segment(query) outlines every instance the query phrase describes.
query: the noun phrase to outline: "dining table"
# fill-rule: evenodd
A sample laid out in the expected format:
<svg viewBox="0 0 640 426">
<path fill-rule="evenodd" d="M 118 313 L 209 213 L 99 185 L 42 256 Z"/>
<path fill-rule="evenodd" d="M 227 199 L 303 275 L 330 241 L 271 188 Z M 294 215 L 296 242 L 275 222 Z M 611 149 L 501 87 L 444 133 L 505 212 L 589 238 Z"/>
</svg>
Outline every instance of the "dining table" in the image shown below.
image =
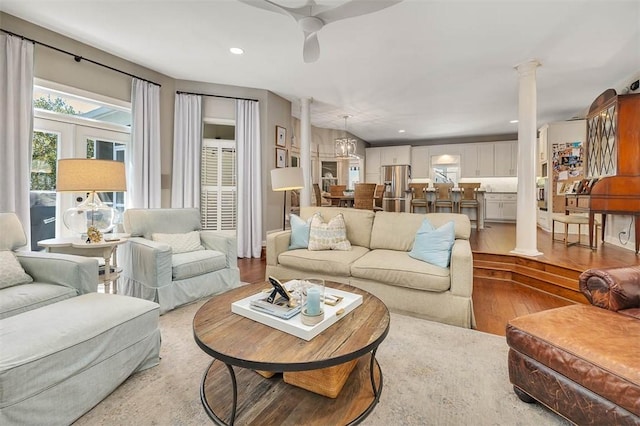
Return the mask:
<svg viewBox="0 0 640 426">
<path fill-rule="evenodd" d="M 323 195 L 323 198 L 330 200 L 336 200 L 338 201 L 338 205 L 342 207 L 353 207 L 354 203 L 354 195 L 352 194 L 350 195 Z"/>
</svg>

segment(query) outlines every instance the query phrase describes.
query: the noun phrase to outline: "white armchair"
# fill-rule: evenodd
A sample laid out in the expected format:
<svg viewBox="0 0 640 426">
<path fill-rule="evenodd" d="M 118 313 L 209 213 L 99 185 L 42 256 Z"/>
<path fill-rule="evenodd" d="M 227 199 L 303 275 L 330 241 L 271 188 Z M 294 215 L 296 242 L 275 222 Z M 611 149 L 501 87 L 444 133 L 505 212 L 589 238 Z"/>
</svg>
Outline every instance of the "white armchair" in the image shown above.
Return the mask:
<svg viewBox="0 0 640 426">
<path fill-rule="evenodd" d="M 118 291 L 122 294 L 146 299 L 159 303 L 161 314 L 190 302 L 235 288 L 240 284 L 239 270 L 237 266 L 237 242 L 235 234 L 222 231 L 201 230 L 199 209 L 127 209 L 124 214 L 124 230 L 132 236 L 118 251 L 119 263 L 123 267 L 122 278 L 118 284 Z M 195 231 L 199 234 L 199 243 L 193 251 L 193 245 L 185 251 L 178 248 L 188 235 Z"/>
</svg>

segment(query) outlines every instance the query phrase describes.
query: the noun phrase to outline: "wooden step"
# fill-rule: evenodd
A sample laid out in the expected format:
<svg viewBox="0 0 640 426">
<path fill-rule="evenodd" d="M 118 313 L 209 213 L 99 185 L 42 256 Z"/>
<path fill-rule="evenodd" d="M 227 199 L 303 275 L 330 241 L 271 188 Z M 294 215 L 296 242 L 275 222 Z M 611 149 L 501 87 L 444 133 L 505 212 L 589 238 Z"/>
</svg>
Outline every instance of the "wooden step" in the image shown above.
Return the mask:
<svg viewBox="0 0 640 426">
<path fill-rule="evenodd" d="M 533 258 L 502 254 L 474 253 L 474 279 L 488 279 L 526 286 L 563 299 L 581 303 L 589 303 L 579 290 L 578 281 L 581 271 L 544 262 Z"/>
</svg>

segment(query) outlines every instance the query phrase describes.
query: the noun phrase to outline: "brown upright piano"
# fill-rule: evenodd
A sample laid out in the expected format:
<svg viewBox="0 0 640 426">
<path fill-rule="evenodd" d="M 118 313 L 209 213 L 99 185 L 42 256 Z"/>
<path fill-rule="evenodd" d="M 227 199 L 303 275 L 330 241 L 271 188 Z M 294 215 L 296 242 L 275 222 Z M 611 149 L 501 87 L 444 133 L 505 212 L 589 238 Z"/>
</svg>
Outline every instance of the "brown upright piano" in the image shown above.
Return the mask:
<svg viewBox="0 0 640 426">
<path fill-rule="evenodd" d="M 583 207 L 589 214 L 589 246 L 594 249 L 594 214 L 602 214 L 602 241 L 604 241 L 606 218 L 607 214 L 622 215 L 630 215 L 634 217 L 635 225 L 635 253 L 639 252 L 640 243 L 640 94 L 617 95 L 614 89 L 608 89 L 593 102 L 587 116 L 587 177 L 599 179 L 592 186 Z"/>
</svg>

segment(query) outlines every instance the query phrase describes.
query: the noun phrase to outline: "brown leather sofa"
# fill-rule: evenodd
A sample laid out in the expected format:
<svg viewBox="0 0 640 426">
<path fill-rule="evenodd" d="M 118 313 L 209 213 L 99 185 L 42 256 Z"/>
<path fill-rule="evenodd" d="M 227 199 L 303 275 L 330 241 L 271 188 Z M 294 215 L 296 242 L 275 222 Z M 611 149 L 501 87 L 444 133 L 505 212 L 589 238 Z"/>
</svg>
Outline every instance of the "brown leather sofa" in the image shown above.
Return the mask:
<svg viewBox="0 0 640 426">
<path fill-rule="evenodd" d="M 525 402 L 539 402 L 570 421 L 580 425 L 640 425 L 640 266 L 603 269 L 591 269 L 582 273 L 579 281 L 581 290 L 592 305 L 572 305 L 515 318 L 508 323 L 506 333 L 507 342 L 510 348 L 508 359 L 509 376 L 515 392 Z"/>
</svg>

